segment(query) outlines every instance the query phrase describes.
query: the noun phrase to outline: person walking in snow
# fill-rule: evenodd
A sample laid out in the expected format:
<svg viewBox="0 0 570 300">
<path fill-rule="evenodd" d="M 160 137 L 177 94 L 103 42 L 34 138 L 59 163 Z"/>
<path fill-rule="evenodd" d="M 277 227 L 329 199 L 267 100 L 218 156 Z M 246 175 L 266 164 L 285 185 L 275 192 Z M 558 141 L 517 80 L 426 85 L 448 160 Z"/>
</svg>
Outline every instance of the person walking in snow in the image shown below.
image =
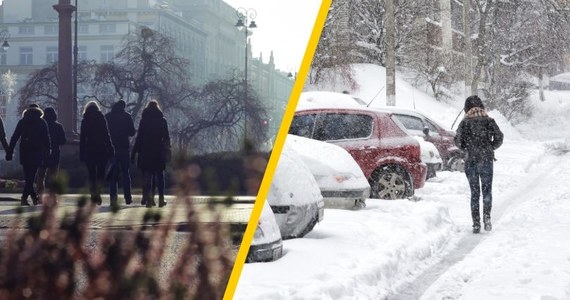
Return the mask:
<svg viewBox="0 0 570 300">
<path fill-rule="evenodd" d="M 468 180 L 471 192 L 471 209 L 473 224 L 473 233 L 479 233 L 481 228 L 480 219 L 480 207 L 479 202 L 481 191 L 483 198 L 483 213 L 484 229 L 489 232 L 492 228 L 491 222 L 492 194 L 493 166 L 495 158 L 494 151 L 502 145 L 503 139 L 503 134 L 494 120 L 487 115 L 482 101 L 478 96 L 474 95 L 467 98 L 464 107 L 465 117 L 460 123 L 457 129 L 455 139 L 455 144 L 466 153 L 465 166 L 465 173 Z"/>
</svg>

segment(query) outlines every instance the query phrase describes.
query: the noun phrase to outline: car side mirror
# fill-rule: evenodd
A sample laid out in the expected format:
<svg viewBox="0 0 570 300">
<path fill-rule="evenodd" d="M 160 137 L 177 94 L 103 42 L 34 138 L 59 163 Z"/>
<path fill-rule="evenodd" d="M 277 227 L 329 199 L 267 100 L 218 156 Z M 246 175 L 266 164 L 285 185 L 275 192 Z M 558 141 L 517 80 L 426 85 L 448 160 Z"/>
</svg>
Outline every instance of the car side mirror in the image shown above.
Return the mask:
<svg viewBox="0 0 570 300">
<path fill-rule="evenodd" d="M 426 137 L 429 136 L 429 128 L 428 127 L 424 127 L 423 130 L 423 132 Z"/>
</svg>

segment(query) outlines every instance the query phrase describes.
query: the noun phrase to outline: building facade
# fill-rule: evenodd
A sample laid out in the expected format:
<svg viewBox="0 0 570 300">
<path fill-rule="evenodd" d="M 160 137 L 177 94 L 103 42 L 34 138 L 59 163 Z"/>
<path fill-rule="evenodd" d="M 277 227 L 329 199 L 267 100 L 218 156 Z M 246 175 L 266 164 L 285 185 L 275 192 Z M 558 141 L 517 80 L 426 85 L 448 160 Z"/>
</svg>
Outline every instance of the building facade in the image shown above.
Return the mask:
<svg viewBox="0 0 570 300">
<path fill-rule="evenodd" d="M 78 60 L 93 60 L 100 63 L 110 61 L 122 47 L 125 36 L 142 26 L 156 30 L 176 41 L 176 53 L 190 61 L 190 76 L 193 84 L 200 85 L 210 80 L 222 78 L 232 73 L 244 71 L 245 44 L 246 40 L 244 32 L 235 27 L 238 17 L 236 10 L 221 0 L 176 0 L 168 1 L 146 0 L 78 0 Z M 18 101 L 16 93 L 33 70 L 40 69 L 55 62 L 58 56 L 58 15 L 52 6 L 57 4 L 58 0 L 4 0 L 0 8 L 0 32 L 4 31 L 10 46 L 6 51 L 0 50 L 0 74 L 4 74 L 9 70 L 15 74 L 14 92 L 0 93 L 0 107 L 4 107 L 3 115 L 8 132 L 12 131 L 18 118 L 17 111 Z M 272 53 L 268 62 L 263 62 L 261 56 L 255 59 L 248 50 L 248 80 L 257 91 L 269 109 L 269 118 L 273 120 L 281 117 L 284 109 L 274 110 L 283 107 L 288 100 L 293 81 L 283 72 L 275 68 Z M 277 132 L 274 127 L 272 133 Z"/>
</svg>

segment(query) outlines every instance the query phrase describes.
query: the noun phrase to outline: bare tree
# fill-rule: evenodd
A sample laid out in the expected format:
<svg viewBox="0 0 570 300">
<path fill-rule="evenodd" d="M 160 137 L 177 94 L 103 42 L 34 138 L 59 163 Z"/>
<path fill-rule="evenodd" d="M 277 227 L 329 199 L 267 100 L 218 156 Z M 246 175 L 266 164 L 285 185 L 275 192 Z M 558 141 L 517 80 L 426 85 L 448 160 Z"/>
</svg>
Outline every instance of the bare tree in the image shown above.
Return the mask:
<svg viewBox="0 0 570 300">
<path fill-rule="evenodd" d="M 19 100 L 18 109 L 20 113 L 32 103 L 38 104 L 41 106 L 51 106 L 56 107 L 58 96 L 58 88 L 59 86 L 57 76 L 57 63 L 53 63 L 47 67 L 33 71 L 28 77 L 28 78 L 24 85 L 18 90 Z M 84 60 L 79 62 L 78 69 L 78 86 L 85 86 L 90 81 L 92 72 L 95 62 Z"/>
<path fill-rule="evenodd" d="M 187 145 L 192 144 L 194 151 L 204 152 L 233 150 L 240 149 L 245 137 L 257 147 L 267 139 L 267 126 L 263 126 L 262 122 L 266 115 L 266 109 L 254 90 L 248 85 L 247 100 L 245 98 L 243 79 L 235 76 L 230 78 L 210 82 L 195 91 L 179 102 L 179 106 L 171 108 L 171 114 L 175 116 L 172 125 L 174 134 L 177 138 L 178 148 L 183 149 Z M 243 126 L 247 125 L 247 129 Z"/>
<path fill-rule="evenodd" d="M 189 61 L 175 54 L 175 43 L 169 38 L 147 27 L 140 27 L 137 31 L 127 37 L 123 48 L 115 57 L 112 62 L 101 64 L 97 68 L 92 86 L 94 93 L 103 106 L 109 106 L 120 98 L 126 101 L 128 109 L 136 118 L 147 102 L 154 98 L 158 98 L 163 107 L 168 108 L 182 100 L 171 96 L 187 94 L 190 90 Z"/>
</svg>

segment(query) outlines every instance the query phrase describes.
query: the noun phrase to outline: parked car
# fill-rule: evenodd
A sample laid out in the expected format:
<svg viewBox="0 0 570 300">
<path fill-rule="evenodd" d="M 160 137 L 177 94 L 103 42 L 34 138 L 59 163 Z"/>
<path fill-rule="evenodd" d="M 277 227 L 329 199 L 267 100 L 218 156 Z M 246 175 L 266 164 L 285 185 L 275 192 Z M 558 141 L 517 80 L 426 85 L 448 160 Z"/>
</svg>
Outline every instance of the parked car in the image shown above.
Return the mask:
<svg viewBox="0 0 570 300">
<path fill-rule="evenodd" d="M 339 146 L 290 134 L 285 141 L 286 145 L 292 147 L 312 173 L 319 187 L 325 203 L 325 208 L 362 208 L 366 206 L 365 200 L 370 197 L 370 185 L 359 166 L 348 152 Z"/>
<path fill-rule="evenodd" d="M 324 100 L 315 100 L 321 97 L 327 97 L 336 98 L 330 102 L 336 102 L 341 97 L 351 97 L 345 94 L 312 92 L 307 94 L 302 94 L 301 99 L 290 128 L 289 133 L 300 136 L 328 142 L 340 146 L 349 152 L 358 164 L 371 185 L 371 196 L 384 199 L 395 199 L 413 196 L 415 188 L 423 187 L 426 179 L 427 167 L 421 160 L 419 143 L 394 121 L 390 112 L 353 105 L 321 105 Z"/>
<path fill-rule="evenodd" d="M 427 141 L 431 143 L 436 147 L 440 154 L 443 162 L 442 169 L 453 171 L 463 171 L 464 167 L 464 154 L 454 143 L 455 132 L 449 130 L 424 114 L 414 110 L 388 107 L 383 107 L 382 110 L 386 110 L 391 112 L 393 117 L 399 121 L 411 134 L 422 137 Z"/>
<path fill-rule="evenodd" d="M 436 172 L 440 170 L 442 166 L 442 160 L 438 150 L 431 142 L 425 141 L 423 137 L 415 136 L 416 140 L 419 142 L 421 151 L 421 160 L 427 165 L 427 169 L 426 180 L 431 178 L 436 177 Z"/>
<path fill-rule="evenodd" d="M 324 201 L 316 181 L 308 168 L 294 150 L 286 144 L 283 149 L 273 179 L 267 199 L 268 202 L 274 214 L 283 239 L 302 237 L 312 230 L 317 223 L 323 220 L 324 212 Z"/>
<path fill-rule="evenodd" d="M 246 262 L 250 263 L 255 262 L 265 262 L 277 260 L 282 257 L 283 253 L 282 239 L 279 227 L 277 223 L 274 215 L 267 201 L 265 201 L 255 233 L 247 255 Z"/>
</svg>

